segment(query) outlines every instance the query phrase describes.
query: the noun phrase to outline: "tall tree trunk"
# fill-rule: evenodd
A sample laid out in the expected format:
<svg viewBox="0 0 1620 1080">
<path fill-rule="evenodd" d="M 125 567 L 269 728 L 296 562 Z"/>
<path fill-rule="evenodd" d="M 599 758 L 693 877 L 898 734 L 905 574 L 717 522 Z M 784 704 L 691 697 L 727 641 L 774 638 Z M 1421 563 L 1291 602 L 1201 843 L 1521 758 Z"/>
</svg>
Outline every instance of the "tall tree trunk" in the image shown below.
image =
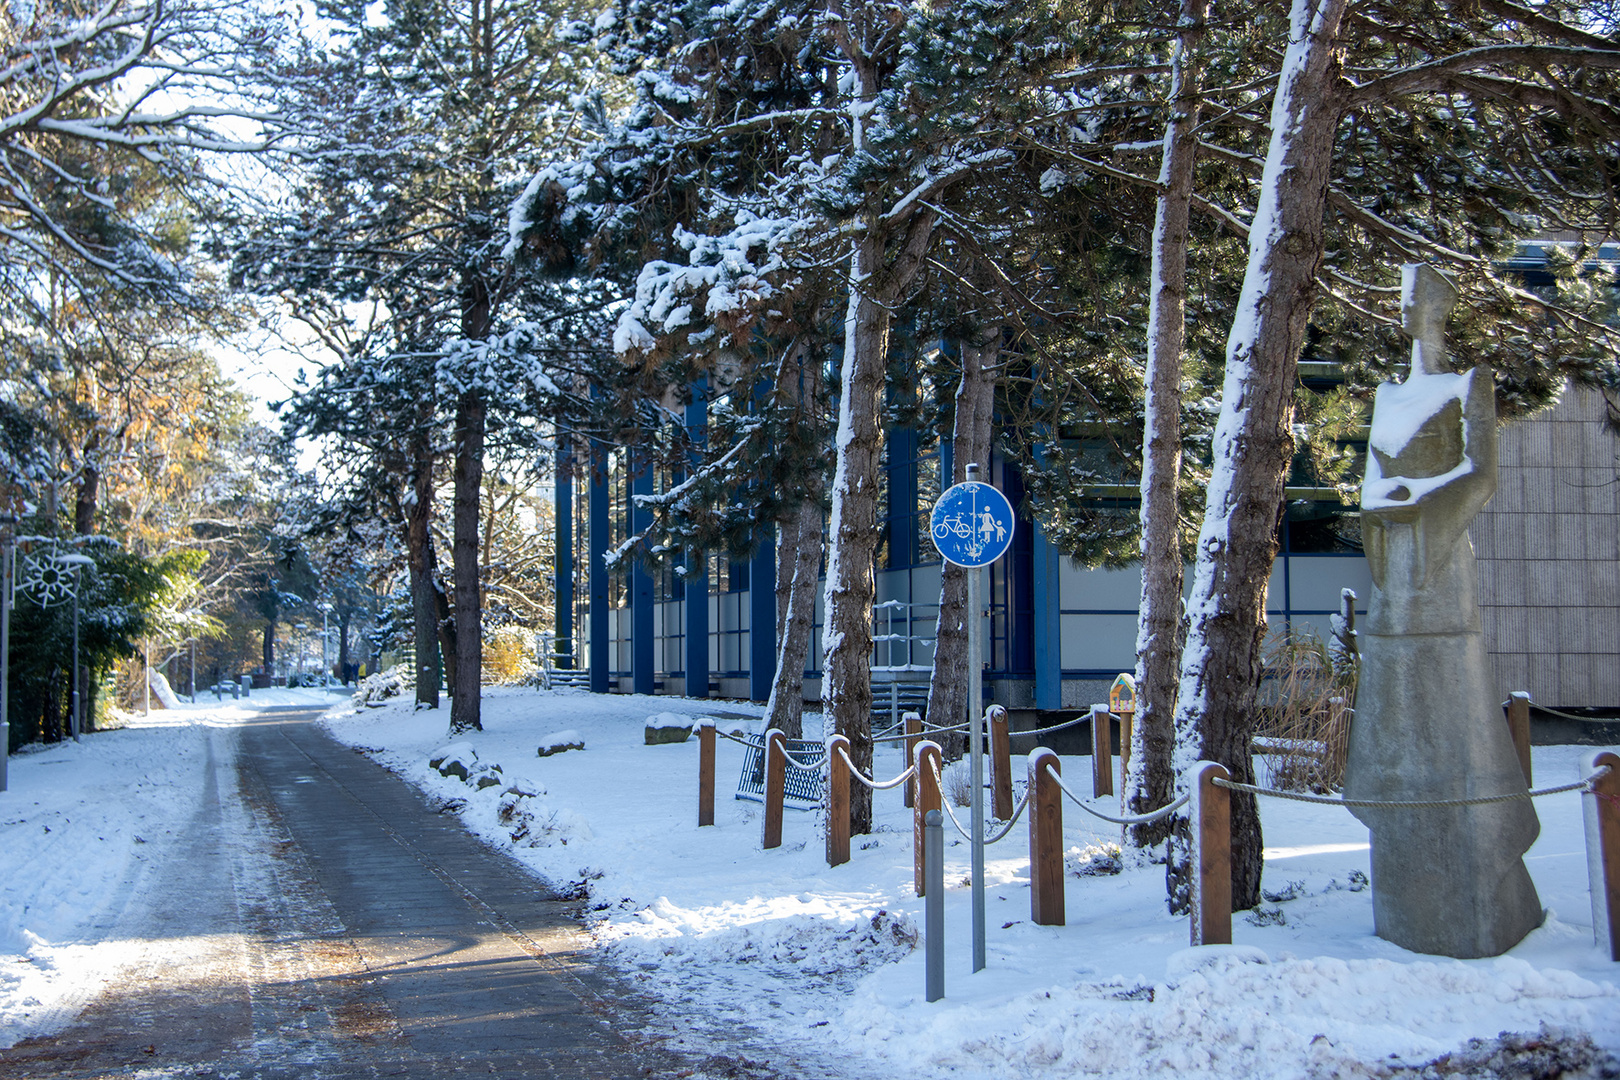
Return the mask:
<svg viewBox="0 0 1620 1080">
<path fill-rule="evenodd" d="M 856 768 L 870 776 L 873 756 L 870 722 L 872 699 L 870 660 L 872 647 L 873 563 L 877 537 L 877 470 L 881 441 L 879 411 L 889 333 L 889 310 L 866 292 L 881 261 L 880 243 L 869 233 L 856 240 L 852 263 L 833 484 L 823 634 L 823 711 L 831 730 L 849 737 L 851 758 Z M 851 833 L 871 832 L 870 789 L 857 783 L 850 792 Z"/>
<path fill-rule="evenodd" d="M 1169 120 L 1166 126 L 1154 239 L 1146 367 L 1140 522 L 1141 588 L 1136 656 L 1136 706 L 1127 786 L 1131 813 L 1143 814 L 1170 803 L 1174 789 L 1174 719 L 1182 640 L 1183 561 L 1180 546 L 1178 491 L 1182 454 L 1180 431 L 1188 239 L 1200 99 L 1197 47 L 1203 35 L 1209 0 L 1182 0 L 1179 41 L 1172 61 Z M 1130 841 L 1140 848 L 1158 843 L 1171 834 L 1172 820 L 1130 826 Z"/>
<path fill-rule="evenodd" d="M 1228 342 L 1222 404 L 1213 444 L 1213 466 L 1191 595 L 1176 722 L 1178 773 L 1200 758 L 1221 762 L 1238 781 L 1252 781 L 1251 740 L 1265 626 L 1264 605 L 1293 443 L 1290 426 L 1298 355 L 1303 346 L 1324 249 L 1324 214 L 1335 133 L 1347 98 L 1336 39 L 1347 0 L 1294 0 L 1290 39 L 1273 106 L 1270 143 L 1251 232 L 1248 266 Z M 1259 899 L 1263 838 L 1254 798 L 1232 793 L 1232 884 L 1234 908 L 1251 908 Z M 1172 904 L 1177 903 L 1185 883 L 1184 852 L 1169 865 Z"/>
<path fill-rule="evenodd" d="M 437 709 L 439 705 L 440 598 L 430 525 L 432 512 L 434 460 L 428 431 L 423 429 L 413 438 L 411 452 L 411 487 L 408 501 L 404 507 L 405 535 L 413 616 L 413 633 L 416 669 L 413 673 L 417 708 Z"/>
<path fill-rule="evenodd" d="M 94 461 L 99 449 L 101 434 L 97 431 L 92 433 L 84 449 L 76 491 L 74 518 L 74 532 L 79 535 L 88 535 L 94 532 L 99 501 L 101 473 Z"/>
<path fill-rule="evenodd" d="M 273 675 L 275 660 L 275 634 L 277 623 L 276 618 L 266 619 L 266 624 L 263 632 L 262 651 L 262 662 L 264 670 L 267 676 Z"/>
<path fill-rule="evenodd" d="M 801 738 L 804 697 L 804 674 L 814 622 L 815 592 L 823 549 L 822 534 L 823 517 L 820 500 L 807 500 L 798 506 L 790 524 L 794 556 L 786 617 L 783 621 L 776 674 L 766 709 L 767 727 L 779 727 L 791 738 Z"/>
<path fill-rule="evenodd" d="M 339 617 L 340 638 L 338 663 L 339 667 L 339 679 L 344 685 L 348 684 L 350 627 L 352 620 L 352 613 L 346 612 Z"/>
<path fill-rule="evenodd" d="M 928 722 L 937 726 L 956 724 L 967 718 L 969 681 L 975 674 L 968 670 L 968 625 L 968 569 L 946 562 L 942 567 L 939 618 L 927 710 Z M 995 380 L 991 370 L 999 360 L 1001 329 L 998 325 L 986 334 L 983 342 L 961 343 L 961 377 L 955 397 L 952 442 L 953 471 L 945 487 L 964 481 L 968 463 L 988 466 Z M 943 736 L 942 748 L 950 759 L 960 758 L 966 747 L 966 735 L 959 732 Z"/>
<path fill-rule="evenodd" d="M 852 262 L 832 500 L 823 643 L 823 710 L 834 731 L 850 738 L 853 764 L 870 776 L 873 749 L 870 722 L 872 700 L 871 671 L 874 554 L 877 541 L 878 462 L 881 445 L 880 410 L 890 330 L 890 303 L 919 272 L 935 219 L 929 210 L 914 215 L 902 241 L 888 241 L 873 220 L 855 244 Z M 871 790 L 857 784 L 850 797 L 852 833 L 868 833 L 871 827 Z M 888 266 L 883 257 L 893 249 L 897 254 Z"/>
<path fill-rule="evenodd" d="M 456 635 L 455 664 L 456 680 L 452 691 L 451 734 L 481 729 L 482 624 L 479 536 L 487 403 L 482 391 L 474 386 L 463 389 L 457 399 L 454 432 L 454 493 L 452 554 Z M 462 285 L 461 333 L 467 341 L 480 341 L 489 333 L 493 299 L 477 266 L 465 270 Z"/>
<path fill-rule="evenodd" d="M 779 549 L 777 592 L 780 639 L 775 674 L 765 712 L 767 728 L 778 727 L 791 738 L 802 738 L 803 691 L 804 673 L 814 626 L 816 587 L 823 550 L 822 478 L 818 469 L 811 469 L 805 499 L 783 521 Z M 800 346 L 792 363 L 785 366 L 777 381 L 789 401 L 799 405 L 800 423 L 815 425 L 821 385 L 821 366 L 813 360 L 807 363 L 808 350 Z"/>
<path fill-rule="evenodd" d="M 456 406 L 453 565 L 456 638 L 455 661 L 456 680 L 452 695 L 450 731 L 454 734 L 481 729 L 481 672 L 482 658 L 481 605 L 478 545 L 485 422 L 485 402 L 481 392 L 463 392 Z"/>
<path fill-rule="evenodd" d="M 936 218 L 932 209 L 913 209 L 907 214 L 890 216 L 881 205 L 884 196 L 874 183 L 852 247 L 830 528 L 823 641 L 823 710 L 833 730 L 850 738 L 854 766 L 870 775 L 873 749 L 870 726 L 873 577 L 877 530 L 878 461 L 881 446 L 880 403 L 887 360 L 892 305 L 920 272 Z M 876 104 L 885 72 L 875 52 L 896 32 L 891 9 L 875 5 L 834 3 L 831 10 L 840 17 L 833 29 L 854 70 L 854 100 L 864 107 Z M 850 797 L 851 832 L 871 832 L 872 790 L 857 783 Z M 850 145 L 857 156 L 866 152 L 866 112 L 855 112 Z"/>
</svg>

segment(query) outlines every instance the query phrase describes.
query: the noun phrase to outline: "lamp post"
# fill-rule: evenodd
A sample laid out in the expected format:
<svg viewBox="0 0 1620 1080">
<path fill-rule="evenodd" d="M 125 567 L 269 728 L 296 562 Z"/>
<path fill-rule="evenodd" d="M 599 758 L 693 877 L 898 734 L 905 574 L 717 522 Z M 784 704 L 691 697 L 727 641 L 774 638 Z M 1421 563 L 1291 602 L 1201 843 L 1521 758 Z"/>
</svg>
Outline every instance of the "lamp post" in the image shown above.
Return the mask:
<svg viewBox="0 0 1620 1080">
<path fill-rule="evenodd" d="M 322 641 L 322 687 L 327 688 L 330 684 L 329 637 L 328 618 L 333 606 L 330 602 L 324 602 L 319 605 L 323 618 Z"/>
<path fill-rule="evenodd" d="M 15 548 L 11 528 L 18 521 L 13 515 L 0 516 L 0 793 L 8 789 L 9 731 L 8 705 L 9 667 L 9 624 L 14 578 Z"/>
<path fill-rule="evenodd" d="M 82 729 L 82 711 L 80 691 L 80 627 L 79 623 L 80 603 L 81 573 L 85 566 L 94 566 L 94 560 L 84 555 L 71 553 L 56 556 L 56 562 L 73 567 L 73 652 L 72 657 L 70 727 L 73 740 L 79 743 Z"/>
<path fill-rule="evenodd" d="M 193 636 L 186 640 L 190 647 L 190 668 L 189 685 L 190 691 L 189 695 L 191 704 L 196 704 L 196 668 L 195 655 L 197 638 Z"/>
</svg>

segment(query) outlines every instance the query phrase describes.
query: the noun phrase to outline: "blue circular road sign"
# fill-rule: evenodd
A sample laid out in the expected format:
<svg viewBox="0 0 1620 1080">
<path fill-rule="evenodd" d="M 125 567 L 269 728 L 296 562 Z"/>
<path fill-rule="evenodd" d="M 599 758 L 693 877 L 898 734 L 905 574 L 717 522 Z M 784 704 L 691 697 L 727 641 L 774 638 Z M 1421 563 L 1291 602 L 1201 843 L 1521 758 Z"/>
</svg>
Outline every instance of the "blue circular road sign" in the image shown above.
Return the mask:
<svg viewBox="0 0 1620 1080">
<path fill-rule="evenodd" d="M 931 516 L 931 531 L 936 546 L 946 561 L 969 568 L 988 566 L 1002 556 L 1010 546 L 1014 530 L 1013 508 L 1007 498 L 992 485 L 968 480 L 946 490 L 935 504 Z"/>
</svg>

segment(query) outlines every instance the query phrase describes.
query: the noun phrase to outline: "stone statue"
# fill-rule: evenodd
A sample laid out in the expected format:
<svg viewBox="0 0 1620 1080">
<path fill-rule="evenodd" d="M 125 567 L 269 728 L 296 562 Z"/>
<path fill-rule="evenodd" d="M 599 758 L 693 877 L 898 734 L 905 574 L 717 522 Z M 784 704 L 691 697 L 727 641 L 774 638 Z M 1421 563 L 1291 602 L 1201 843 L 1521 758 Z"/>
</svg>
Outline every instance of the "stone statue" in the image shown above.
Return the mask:
<svg viewBox="0 0 1620 1080">
<path fill-rule="evenodd" d="M 1477 569 L 1467 527 L 1495 492 L 1496 429 L 1493 379 L 1486 367 L 1455 375 L 1445 369 L 1444 330 L 1458 291 L 1443 275 L 1427 265 L 1403 267 L 1403 325 L 1415 340 L 1408 379 L 1379 386 L 1376 394 L 1362 502 L 1363 538 L 1374 586 L 1360 640 L 1362 665 L 1343 790 L 1348 800 L 1431 800 L 1523 792 L 1527 785 L 1500 708 L 1492 696 L 1477 595 Z M 1397 809 L 1357 808 L 1354 812 L 1370 829 L 1375 928 L 1380 937 L 1414 951 L 1463 958 L 1499 955 L 1541 923 L 1543 909 L 1521 857 L 1539 834 L 1539 821 L 1528 799 L 1461 807 Z"/>
</svg>

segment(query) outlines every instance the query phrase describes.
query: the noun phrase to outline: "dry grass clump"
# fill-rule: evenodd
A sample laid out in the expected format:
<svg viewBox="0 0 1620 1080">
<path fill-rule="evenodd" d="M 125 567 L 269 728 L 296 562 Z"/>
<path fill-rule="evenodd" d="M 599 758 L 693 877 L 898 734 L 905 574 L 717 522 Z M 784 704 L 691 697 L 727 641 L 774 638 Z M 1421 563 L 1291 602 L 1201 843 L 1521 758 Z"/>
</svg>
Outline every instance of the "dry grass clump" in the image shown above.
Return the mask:
<svg viewBox="0 0 1620 1080">
<path fill-rule="evenodd" d="M 1265 655 L 1256 728 L 1255 751 L 1267 755 L 1271 784 L 1285 790 L 1326 793 L 1342 787 L 1357 673 L 1354 655 L 1339 649 L 1334 656 L 1314 632 L 1290 630 L 1274 638 Z"/>
</svg>

